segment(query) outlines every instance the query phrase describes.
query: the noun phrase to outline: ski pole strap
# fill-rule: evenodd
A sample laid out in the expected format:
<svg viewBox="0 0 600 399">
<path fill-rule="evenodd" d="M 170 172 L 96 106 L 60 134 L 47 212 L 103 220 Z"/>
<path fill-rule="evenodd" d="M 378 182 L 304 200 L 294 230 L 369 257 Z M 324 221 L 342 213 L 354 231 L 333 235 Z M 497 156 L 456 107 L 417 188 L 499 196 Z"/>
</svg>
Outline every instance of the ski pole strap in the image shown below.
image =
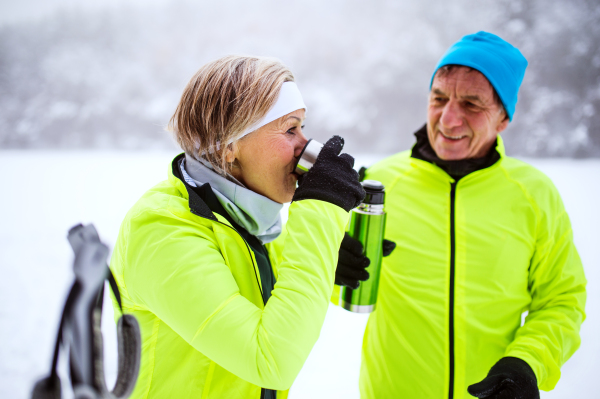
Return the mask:
<svg viewBox="0 0 600 399">
<path fill-rule="evenodd" d="M 112 291 L 120 308 L 122 315 L 123 313 L 121 298 L 120 294 L 115 278 L 110 269 L 108 269 L 108 274 L 107 279 L 110 285 Z"/>
<path fill-rule="evenodd" d="M 141 337 L 139 324 L 133 315 L 123 314 L 121 298 L 116 281 L 106 263 L 108 248 L 100 242 L 98 235 L 93 225 L 76 225 L 69 232 L 68 239 L 75 253 L 74 265 L 75 279 L 68 296 L 62 313 L 56 340 L 50 374 L 36 383 L 32 395 L 32 399 L 61 399 L 60 381 L 57 370 L 60 347 L 69 346 L 69 363 L 71 382 L 76 399 L 125 399 L 132 393 L 139 371 L 141 351 Z M 117 323 L 118 365 L 117 381 L 112 392 L 107 389 L 104 376 L 103 353 L 103 346 L 101 330 L 101 320 L 104 286 L 104 280 L 108 280 L 122 314 Z"/>
</svg>

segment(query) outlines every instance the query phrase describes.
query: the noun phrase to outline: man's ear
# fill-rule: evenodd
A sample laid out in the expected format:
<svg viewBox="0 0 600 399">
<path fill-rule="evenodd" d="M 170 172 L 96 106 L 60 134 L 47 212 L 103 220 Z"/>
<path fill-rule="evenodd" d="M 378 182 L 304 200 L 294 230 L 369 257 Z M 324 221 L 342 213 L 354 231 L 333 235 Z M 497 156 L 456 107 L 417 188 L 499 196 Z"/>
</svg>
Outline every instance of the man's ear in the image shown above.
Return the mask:
<svg viewBox="0 0 600 399">
<path fill-rule="evenodd" d="M 500 133 L 506 129 L 510 121 L 508 115 L 505 110 L 502 111 L 503 114 L 503 118 L 499 123 L 497 127 L 497 133 Z"/>
</svg>

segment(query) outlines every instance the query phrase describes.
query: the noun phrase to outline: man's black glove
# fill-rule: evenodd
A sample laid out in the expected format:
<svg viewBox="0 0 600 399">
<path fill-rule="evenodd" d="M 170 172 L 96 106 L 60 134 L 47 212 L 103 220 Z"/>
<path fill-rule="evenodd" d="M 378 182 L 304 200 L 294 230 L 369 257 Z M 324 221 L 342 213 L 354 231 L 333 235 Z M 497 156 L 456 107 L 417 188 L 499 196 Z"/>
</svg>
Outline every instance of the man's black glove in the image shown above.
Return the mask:
<svg viewBox="0 0 600 399">
<path fill-rule="evenodd" d="M 314 164 L 310 170 L 299 178 L 299 185 L 295 192 L 292 201 L 298 201 L 306 199 L 313 199 L 325 201 L 338 206 L 348 211 L 358 206 L 365 197 L 365 192 L 358 179 L 358 173 L 353 169 L 354 163 L 354 158 L 347 154 L 339 155 L 345 142 L 341 137 L 336 135 L 327 141 L 321 150 Z"/>
<path fill-rule="evenodd" d="M 358 288 L 360 281 L 364 281 L 369 278 L 369 274 L 365 269 L 369 266 L 370 261 L 363 253 L 363 246 L 361 242 L 353 238 L 346 232 L 342 241 L 339 253 L 338 263 L 335 276 L 335 284 L 348 287 L 354 289 Z M 388 256 L 395 249 L 396 245 L 393 241 L 383 239 L 383 257 Z"/>
<path fill-rule="evenodd" d="M 504 357 L 497 362 L 491 369 L 485 379 L 478 383 L 467 387 L 470 394 L 479 398 L 500 399 L 540 399 L 539 390 L 537 386 L 537 379 L 531 367 L 524 361 L 518 358 L 512 357 Z"/>
</svg>

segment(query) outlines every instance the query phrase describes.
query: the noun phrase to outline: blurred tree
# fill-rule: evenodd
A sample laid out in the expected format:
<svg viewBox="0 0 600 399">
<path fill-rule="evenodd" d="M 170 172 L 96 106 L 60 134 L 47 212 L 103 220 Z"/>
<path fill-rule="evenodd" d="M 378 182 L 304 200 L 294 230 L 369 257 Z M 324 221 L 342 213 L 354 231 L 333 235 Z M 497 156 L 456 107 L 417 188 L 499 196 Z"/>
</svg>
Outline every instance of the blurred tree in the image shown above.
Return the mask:
<svg viewBox="0 0 600 399">
<path fill-rule="evenodd" d="M 525 155 L 588 157 L 600 157 L 600 9 L 596 0 L 575 0 L 571 1 L 551 0 L 499 0 L 495 6 L 504 12 L 498 12 L 497 29 L 505 31 L 505 38 L 520 48 L 530 62 L 521 94 L 514 124 L 511 128 L 507 148 L 510 152 Z"/>
<path fill-rule="evenodd" d="M 600 8 L 595 0 L 499 0 L 493 3 L 474 0 L 440 1 L 344 0 L 305 0 L 302 5 L 268 0 L 249 2 L 226 0 L 221 2 L 178 0 L 162 4 L 117 6 L 99 11 L 82 8 L 59 11 L 38 22 L 26 22 L 0 27 L 0 148 L 174 148 L 173 141 L 163 129 L 176 105 L 185 83 L 202 64 L 225 54 L 237 53 L 275 56 L 291 67 L 296 75 L 308 105 L 307 135 L 322 141 L 337 133 L 347 137 L 347 151 L 391 153 L 410 148 L 414 140 L 412 133 L 425 121 L 427 92 L 432 69 L 443 52 L 461 36 L 480 30 L 490 30 L 518 46 L 530 62 L 521 93 L 515 119 L 506 133 L 508 152 L 517 155 L 600 157 Z"/>
</svg>

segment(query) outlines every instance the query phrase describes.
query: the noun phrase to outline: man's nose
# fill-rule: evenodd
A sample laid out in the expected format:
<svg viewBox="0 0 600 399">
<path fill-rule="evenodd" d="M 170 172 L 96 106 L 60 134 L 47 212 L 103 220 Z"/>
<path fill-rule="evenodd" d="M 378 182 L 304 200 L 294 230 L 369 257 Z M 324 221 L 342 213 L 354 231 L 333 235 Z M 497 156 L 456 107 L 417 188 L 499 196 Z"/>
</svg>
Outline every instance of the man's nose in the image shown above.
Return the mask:
<svg viewBox="0 0 600 399">
<path fill-rule="evenodd" d="M 463 121 L 463 112 L 458 101 L 452 100 L 448 101 L 443 110 L 440 120 L 441 124 L 446 128 L 450 129 L 462 125 Z"/>
</svg>

